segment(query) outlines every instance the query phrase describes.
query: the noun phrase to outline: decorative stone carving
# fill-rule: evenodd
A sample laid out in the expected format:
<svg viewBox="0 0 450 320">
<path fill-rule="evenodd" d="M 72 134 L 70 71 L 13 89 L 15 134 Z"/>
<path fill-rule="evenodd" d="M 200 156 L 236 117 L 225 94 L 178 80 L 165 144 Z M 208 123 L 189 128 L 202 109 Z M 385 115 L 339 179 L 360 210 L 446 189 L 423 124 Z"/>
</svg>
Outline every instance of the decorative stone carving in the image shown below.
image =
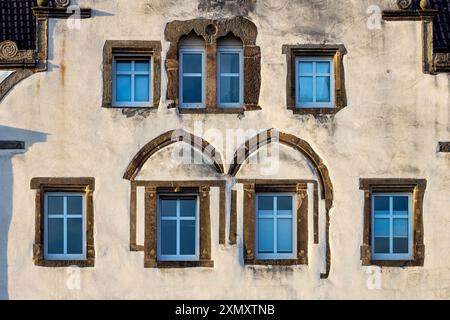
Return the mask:
<svg viewBox="0 0 450 320">
<path fill-rule="evenodd" d="M 54 0 L 55 6 L 60 8 L 64 8 L 69 6 L 70 2 L 70 0 Z"/>
<path fill-rule="evenodd" d="M 407 10 L 411 8 L 412 4 L 412 0 L 398 0 L 397 3 L 398 7 L 403 10 Z"/>
<path fill-rule="evenodd" d="M 47 6 L 49 1 L 47 0 L 37 0 L 37 5 L 40 7 L 45 7 Z"/>
<path fill-rule="evenodd" d="M 420 0 L 420 8 L 421 10 L 425 10 L 428 9 L 428 0 Z"/>
<path fill-rule="evenodd" d="M 0 43 L 0 59 L 11 59 L 15 57 L 18 53 L 18 48 L 16 43 L 12 41 L 8 40 L 7 40 Z"/>
<path fill-rule="evenodd" d="M 436 53 L 434 56 L 434 62 L 436 67 L 446 67 L 450 65 L 450 53 Z"/>
</svg>

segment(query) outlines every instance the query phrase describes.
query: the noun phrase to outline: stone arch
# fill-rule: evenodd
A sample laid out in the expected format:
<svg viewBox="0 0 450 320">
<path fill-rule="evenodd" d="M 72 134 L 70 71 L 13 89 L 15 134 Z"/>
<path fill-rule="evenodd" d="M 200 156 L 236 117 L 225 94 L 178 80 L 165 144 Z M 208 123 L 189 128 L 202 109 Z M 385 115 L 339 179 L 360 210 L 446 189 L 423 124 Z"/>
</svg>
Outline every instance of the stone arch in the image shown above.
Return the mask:
<svg viewBox="0 0 450 320">
<path fill-rule="evenodd" d="M 329 238 L 330 217 L 329 212 L 333 205 L 333 196 L 334 198 L 333 187 L 329 173 L 329 172 L 322 160 L 310 145 L 309 143 L 291 134 L 280 132 L 274 129 L 270 129 L 260 133 L 254 137 L 245 142 L 242 146 L 238 148 L 234 156 L 233 162 L 228 172 L 230 176 L 234 176 L 237 174 L 244 163 L 252 154 L 264 146 L 274 142 L 289 146 L 303 154 L 308 159 L 309 159 L 318 172 L 321 189 L 322 197 L 325 201 L 326 209 L 326 230 L 325 234 L 326 250 L 325 256 L 326 262 L 326 271 L 320 275 L 322 279 L 327 279 L 331 269 L 331 252 Z"/>
<path fill-rule="evenodd" d="M 327 209 L 331 209 L 333 202 L 333 188 L 327 167 L 324 164 L 322 160 L 309 144 L 305 141 L 291 134 L 280 132 L 274 129 L 269 129 L 246 141 L 242 146 L 238 148 L 234 156 L 233 162 L 228 172 L 230 176 L 234 176 L 237 174 L 244 163 L 251 155 L 265 145 L 275 142 L 289 146 L 303 154 L 315 167 L 319 175 L 320 185 L 321 183 L 322 199 L 326 200 Z"/>
<path fill-rule="evenodd" d="M 140 150 L 134 157 L 128 166 L 124 174 L 123 178 L 129 180 L 134 180 L 137 175 L 148 159 L 152 157 L 158 151 L 172 144 L 179 142 L 184 142 L 190 144 L 192 148 L 197 150 L 210 159 L 214 167 L 219 174 L 224 174 L 224 169 L 221 154 L 207 141 L 182 129 L 178 129 L 169 131 L 157 137 L 148 143 L 143 147 Z"/>
</svg>

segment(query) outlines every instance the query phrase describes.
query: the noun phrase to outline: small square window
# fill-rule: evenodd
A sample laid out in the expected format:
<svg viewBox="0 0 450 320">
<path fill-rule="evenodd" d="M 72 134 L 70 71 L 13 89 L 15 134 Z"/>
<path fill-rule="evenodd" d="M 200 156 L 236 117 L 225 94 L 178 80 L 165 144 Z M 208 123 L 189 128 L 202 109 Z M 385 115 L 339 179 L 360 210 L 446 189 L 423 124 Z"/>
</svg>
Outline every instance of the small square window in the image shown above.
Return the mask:
<svg viewBox="0 0 450 320">
<path fill-rule="evenodd" d="M 199 238 L 198 199 L 197 195 L 170 196 L 172 195 L 159 195 L 158 218 L 158 261 L 195 261 L 199 260 Z"/>
<path fill-rule="evenodd" d="M 218 48 L 218 57 L 217 61 L 218 67 L 217 77 L 218 91 L 218 103 L 219 107 L 241 107 L 243 103 L 243 53 L 242 49 L 228 48 Z"/>
<path fill-rule="evenodd" d="M 47 260 L 86 260 L 86 238 L 85 209 L 85 194 L 79 193 L 65 193 L 49 192 L 45 193 L 44 212 L 44 258 Z"/>
<path fill-rule="evenodd" d="M 332 58 L 324 57 L 311 58 L 305 57 L 298 57 L 296 60 L 296 106 L 299 108 L 330 108 L 334 107 L 334 94 L 335 90 L 334 85 L 334 64 Z"/>
<path fill-rule="evenodd" d="M 412 193 L 374 193 L 372 196 L 372 260 L 412 260 L 413 256 L 413 235 L 412 212 Z"/>
<path fill-rule="evenodd" d="M 295 194 L 283 194 L 285 193 L 269 194 L 262 193 L 256 195 L 255 212 L 255 247 L 256 259 L 263 260 L 283 260 L 296 259 L 296 236 L 295 232 L 296 228 L 295 209 L 294 211 Z"/>
<path fill-rule="evenodd" d="M 181 107 L 190 108 L 205 108 L 205 49 L 189 48 L 185 48 L 180 50 L 180 89 Z"/>
<path fill-rule="evenodd" d="M 150 56 L 144 56 L 114 55 L 113 82 L 113 106 L 118 107 L 149 107 L 151 103 L 151 85 L 152 81 L 151 70 L 152 69 Z"/>
</svg>

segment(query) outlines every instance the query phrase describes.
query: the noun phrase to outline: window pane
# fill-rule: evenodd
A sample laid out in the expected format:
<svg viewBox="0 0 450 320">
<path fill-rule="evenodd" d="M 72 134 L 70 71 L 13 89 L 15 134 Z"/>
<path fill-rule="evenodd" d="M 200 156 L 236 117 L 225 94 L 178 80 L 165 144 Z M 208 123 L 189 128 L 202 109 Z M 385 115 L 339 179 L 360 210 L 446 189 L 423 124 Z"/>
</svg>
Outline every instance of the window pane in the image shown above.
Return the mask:
<svg viewBox="0 0 450 320">
<path fill-rule="evenodd" d="M 292 245 L 292 219 L 278 219 L 277 224 L 277 247 L 278 245 L 277 252 L 280 253 L 292 253 L 293 250 Z"/>
<path fill-rule="evenodd" d="M 202 55 L 200 54 L 185 54 L 187 53 L 183 54 L 183 73 L 202 73 Z"/>
<path fill-rule="evenodd" d="M 380 254 L 389 253 L 390 251 L 389 245 L 390 246 L 389 238 L 375 238 L 375 246 L 374 251 L 375 253 Z"/>
<path fill-rule="evenodd" d="M 299 96 L 300 102 L 313 102 L 313 77 L 300 77 L 299 86 L 299 92 L 300 92 Z"/>
<path fill-rule="evenodd" d="M 196 230 L 196 221 L 194 220 L 181 220 L 180 223 L 180 254 L 183 255 L 194 255 L 195 253 L 196 239 L 195 240 Z"/>
<path fill-rule="evenodd" d="M 116 62 L 116 68 L 117 72 L 131 72 L 131 61 L 127 60 L 121 60 Z"/>
<path fill-rule="evenodd" d="M 149 90 L 150 86 L 149 81 L 149 76 L 145 75 L 136 75 L 135 78 L 135 101 L 142 102 L 148 102 L 149 100 Z"/>
<path fill-rule="evenodd" d="M 80 196 L 68 196 L 67 199 L 67 214 L 70 215 L 82 215 L 83 211 L 83 207 L 82 209 L 83 204 L 82 197 Z"/>
<path fill-rule="evenodd" d="M 396 215 L 408 215 L 409 207 L 409 198 L 406 196 L 397 196 L 393 197 L 393 214 Z"/>
<path fill-rule="evenodd" d="M 48 254 L 64 254 L 64 219 L 60 218 L 48 218 Z"/>
<path fill-rule="evenodd" d="M 81 218 L 68 218 L 67 221 L 67 254 L 82 254 L 83 238 L 83 226 Z"/>
<path fill-rule="evenodd" d="M 197 203 L 196 199 L 183 199 L 181 200 L 180 201 L 180 216 L 185 217 L 195 217 L 196 215 L 196 203 Z"/>
<path fill-rule="evenodd" d="M 317 62 L 316 65 L 316 73 L 322 73 L 320 74 L 328 73 L 329 75 L 330 71 L 330 62 Z"/>
<path fill-rule="evenodd" d="M 386 236 L 386 237 L 390 236 L 390 220 L 388 219 L 375 219 L 375 226 L 374 235 L 377 237 L 382 236 Z"/>
<path fill-rule="evenodd" d="M 274 198 L 271 196 L 258 196 L 258 210 L 273 211 L 274 209 Z"/>
<path fill-rule="evenodd" d="M 116 78 L 116 101 L 122 102 L 125 101 L 131 101 L 131 76 L 125 75 L 117 75 Z"/>
<path fill-rule="evenodd" d="M 60 196 L 49 196 L 48 199 L 48 215 L 63 215 L 64 213 L 64 206 L 63 202 L 64 197 Z"/>
<path fill-rule="evenodd" d="M 390 198 L 387 196 L 375 196 L 374 199 L 374 205 L 375 215 L 389 215 L 390 213 Z"/>
<path fill-rule="evenodd" d="M 142 72 L 149 72 L 150 70 L 150 65 L 149 61 L 136 61 L 135 64 L 135 71 Z"/>
<path fill-rule="evenodd" d="M 237 74 L 240 72 L 239 61 L 240 63 L 239 54 L 237 53 L 221 53 L 220 58 L 220 70 L 221 74 L 226 73 L 233 73 Z"/>
<path fill-rule="evenodd" d="M 288 196 L 281 196 L 277 197 L 277 209 L 280 210 L 285 210 L 292 211 L 292 197 Z"/>
<path fill-rule="evenodd" d="M 394 230 L 394 237 L 408 237 L 408 219 L 395 219 L 393 220 Z"/>
<path fill-rule="evenodd" d="M 171 216 L 173 217 L 177 215 L 177 201 L 173 199 L 161 199 L 160 203 L 161 207 L 160 212 L 161 212 L 161 216 L 165 217 L 166 216 Z"/>
<path fill-rule="evenodd" d="M 316 77 L 316 102 L 330 102 L 330 78 L 328 77 L 324 77 L 318 76 L 320 77 Z"/>
<path fill-rule="evenodd" d="M 161 233 L 160 238 L 161 254 L 164 255 L 176 255 L 176 221 L 174 220 L 162 220 L 161 223 Z"/>
<path fill-rule="evenodd" d="M 393 241 L 393 249 L 394 253 L 399 254 L 406 254 L 410 251 L 408 249 L 408 245 L 409 243 L 408 238 L 394 238 Z"/>
<path fill-rule="evenodd" d="M 273 253 L 274 251 L 273 244 L 274 240 L 273 227 L 273 219 L 267 219 L 259 218 L 258 223 L 258 252 L 261 253 Z"/>
<path fill-rule="evenodd" d="M 240 78 L 238 77 L 227 77 L 221 76 L 220 81 L 220 102 L 223 103 L 239 103 L 240 101 Z"/>
<path fill-rule="evenodd" d="M 300 74 L 309 73 L 313 73 L 313 62 L 299 62 L 299 70 Z"/>
<path fill-rule="evenodd" d="M 186 103 L 202 103 L 202 78 L 200 77 L 183 77 L 183 102 Z"/>
</svg>

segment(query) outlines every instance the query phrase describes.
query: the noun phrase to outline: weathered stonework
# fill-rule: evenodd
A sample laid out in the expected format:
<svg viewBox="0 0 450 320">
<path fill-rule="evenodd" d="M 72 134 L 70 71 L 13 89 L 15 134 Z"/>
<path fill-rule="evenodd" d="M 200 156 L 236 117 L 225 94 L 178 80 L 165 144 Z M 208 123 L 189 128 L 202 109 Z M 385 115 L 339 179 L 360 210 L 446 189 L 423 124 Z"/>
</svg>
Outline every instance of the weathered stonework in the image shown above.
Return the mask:
<svg viewBox="0 0 450 320">
<path fill-rule="evenodd" d="M 95 267 L 95 261 L 94 228 L 94 216 L 93 193 L 95 189 L 95 178 L 33 178 L 30 183 L 31 189 L 36 190 L 35 203 L 36 210 L 35 215 L 35 242 L 33 246 L 33 261 L 36 266 L 47 267 L 67 267 L 71 266 L 86 267 Z M 82 192 L 86 194 L 86 260 L 45 260 L 44 255 L 44 204 L 44 194 L 49 191 L 66 192 Z"/>
<path fill-rule="evenodd" d="M 291 110 L 296 114 L 311 114 L 315 115 L 330 114 L 334 114 L 338 112 L 342 109 L 347 106 L 347 98 L 345 86 L 345 75 L 343 63 L 343 59 L 347 52 L 344 45 L 320 44 L 315 45 L 308 44 L 304 45 L 283 45 L 282 52 L 286 55 L 287 67 L 286 92 L 287 100 L 287 108 Z M 296 105 L 295 70 L 296 66 L 295 59 L 298 57 L 312 57 L 329 57 L 333 58 L 334 66 L 334 106 L 331 108 L 298 108 Z"/>
<path fill-rule="evenodd" d="M 167 93 L 167 99 L 171 101 L 170 107 L 177 107 L 179 104 L 179 78 L 178 43 L 182 37 L 189 35 L 193 32 L 204 39 L 206 44 L 206 107 L 193 109 L 183 108 L 179 108 L 180 113 L 221 113 L 225 114 L 234 113 L 243 113 L 244 111 L 259 110 L 259 99 L 261 83 L 261 55 L 260 48 L 256 45 L 257 29 L 254 23 L 249 20 L 242 17 L 237 17 L 230 19 L 213 20 L 211 19 L 196 19 L 185 21 L 172 21 L 167 24 L 165 30 L 165 38 L 170 44 L 165 63 L 168 78 Z M 216 62 L 216 51 L 218 39 L 226 36 L 231 34 L 241 40 L 243 44 L 244 54 L 244 105 L 239 108 L 221 108 L 217 106 L 216 87 L 217 89 Z"/>
<path fill-rule="evenodd" d="M 363 244 L 361 247 L 361 257 L 362 265 L 367 266 L 373 265 L 389 267 L 400 267 L 423 266 L 425 257 L 424 233 L 423 218 L 423 199 L 427 183 L 425 179 L 360 179 L 360 190 L 364 190 L 364 223 Z M 372 200 L 372 193 L 377 191 L 380 192 L 410 192 L 413 196 L 413 234 L 414 240 L 413 251 L 413 260 L 407 260 L 383 261 L 371 259 L 371 251 Z"/>
<path fill-rule="evenodd" d="M 106 40 L 103 50 L 103 90 L 102 107 L 107 108 L 116 108 L 123 109 L 125 115 L 130 116 L 134 116 L 143 112 L 148 112 L 148 109 L 158 108 L 160 102 L 161 92 L 161 41 L 143 41 L 121 40 Z M 133 108 L 127 107 L 112 107 L 113 77 L 113 59 L 115 53 L 140 54 L 145 54 L 151 56 L 152 62 L 152 94 L 153 102 L 152 106 L 148 107 Z"/>
</svg>

